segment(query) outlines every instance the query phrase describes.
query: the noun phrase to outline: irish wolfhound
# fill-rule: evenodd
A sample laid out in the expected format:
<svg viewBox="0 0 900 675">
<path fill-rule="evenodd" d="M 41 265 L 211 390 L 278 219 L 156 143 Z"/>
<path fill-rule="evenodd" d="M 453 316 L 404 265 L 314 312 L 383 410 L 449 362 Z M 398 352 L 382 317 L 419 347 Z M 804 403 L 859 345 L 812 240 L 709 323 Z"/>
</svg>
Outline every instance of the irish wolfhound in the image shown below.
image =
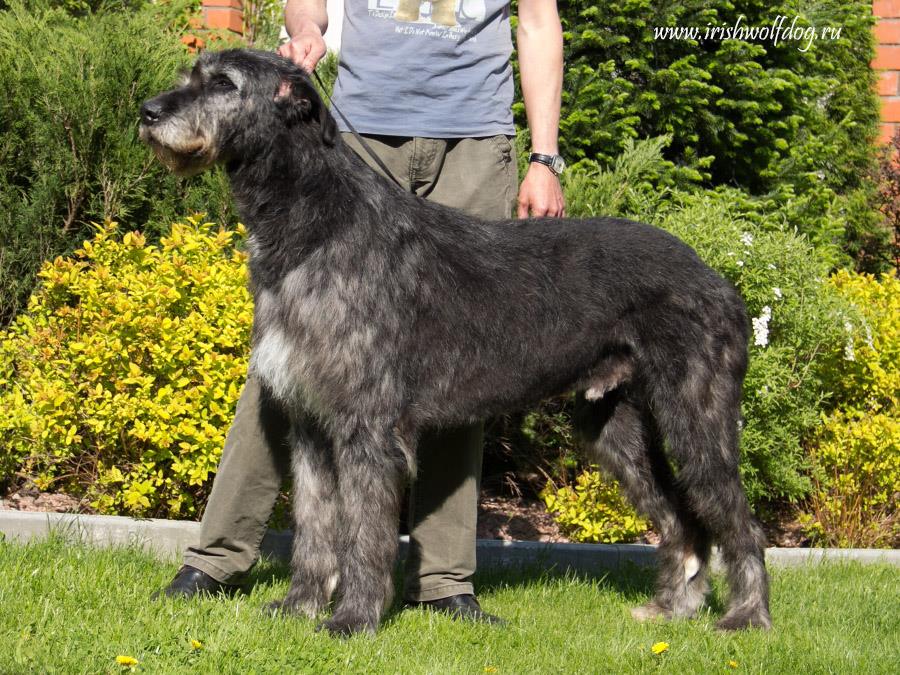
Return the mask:
<svg viewBox="0 0 900 675">
<path fill-rule="evenodd" d="M 589 454 L 611 472 L 638 509 L 650 517 L 661 536 L 658 585 L 653 601 L 633 611 L 636 618 L 695 616 L 706 594 L 711 541 L 720 545 L 730 582 L 730 601 L 720 629 L 770 626 L 762 531 L 753 518 L 738 475 L 741 383 L 746 369 L 748 332 L 744 306 L 735 289 L 704 264 L 691 248 L 655 227 L 619 219 L 483 221 L 405 193 L 373 171 L 341 142 L 335 123 L 304 72 L 272 54 L 235 50 L 201 55 L 184 85 L 144 103 L 140 135 L 173 171 L 190 175 L 218 162 L 226 167 L 240 213 L 249 229 L 250 268 L 255 304 L 251 369 L 292 418 L 296 532 L 290 589 L 278 608 L 315 617 L 337 595 L 333 615 L 323 626 L 337 635 L 375 629 L 392 593 L 392 568 L 397 548 L 399 507 L 405 480 L 415 471 L 417 442 L 423 430 L 470 422 L 570 391 L 578 392 L 578 427 Z"/>
</svg>

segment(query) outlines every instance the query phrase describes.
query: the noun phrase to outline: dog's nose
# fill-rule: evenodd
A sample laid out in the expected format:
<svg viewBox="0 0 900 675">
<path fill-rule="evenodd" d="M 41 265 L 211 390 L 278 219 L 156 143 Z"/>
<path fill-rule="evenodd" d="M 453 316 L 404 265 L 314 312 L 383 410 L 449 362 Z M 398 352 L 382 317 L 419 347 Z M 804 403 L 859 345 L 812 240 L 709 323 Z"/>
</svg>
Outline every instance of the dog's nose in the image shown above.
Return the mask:
<svg viewBox="0 0 900 675">
<path fill-rule="evenodd" d="M 142 124 L 151 125 L 158 121 L 163 111 L 163 106 L 159 101 L 152 99 L 143 104 L 140 111 Z"/>
</svg>

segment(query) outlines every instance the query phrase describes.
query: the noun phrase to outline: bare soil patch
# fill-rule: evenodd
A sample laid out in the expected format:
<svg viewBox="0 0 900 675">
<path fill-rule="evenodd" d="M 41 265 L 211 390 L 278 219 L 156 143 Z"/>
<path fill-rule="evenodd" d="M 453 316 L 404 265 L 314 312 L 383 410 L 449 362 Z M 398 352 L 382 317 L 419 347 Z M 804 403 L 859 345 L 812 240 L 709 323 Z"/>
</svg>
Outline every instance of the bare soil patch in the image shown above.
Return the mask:
<svg viewBox="0 0 900 675">
<path fill-rule="evenodd" d="M 23 488 L 0 499 L 0 510 L 12 510 L 36 512 L 75 513 L 93 513 L 88 504 L 84 501 L 63 493 L 42 492 Z"/>
<path fill-rule="evenodd" d="M 482 495 L 479 506 L 477 537 L 483 539 L 489 539 L 549 542 L 566 542 L 571 541 L 559 532 L 559 528 L 553 518 L 546 511 L 542 503 L 522 497 L 511 497 Z"/>
</svg>

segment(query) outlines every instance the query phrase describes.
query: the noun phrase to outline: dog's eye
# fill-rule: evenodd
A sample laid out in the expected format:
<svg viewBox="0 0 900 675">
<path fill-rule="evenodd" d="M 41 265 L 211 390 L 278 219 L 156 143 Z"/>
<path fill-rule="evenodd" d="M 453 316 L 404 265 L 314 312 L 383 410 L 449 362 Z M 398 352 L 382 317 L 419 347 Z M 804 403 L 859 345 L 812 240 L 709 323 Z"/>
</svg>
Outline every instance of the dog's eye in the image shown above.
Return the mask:
<svg viewBox="0 0 900 675">
<path fill-rule="evenodd" d="M 225 76 L 219 76 L 212 79 L 209 86 L 212 89 L 216 91 L 222 92 L 235 90 L 236 88 L 233 82 Z"/>
</svg>

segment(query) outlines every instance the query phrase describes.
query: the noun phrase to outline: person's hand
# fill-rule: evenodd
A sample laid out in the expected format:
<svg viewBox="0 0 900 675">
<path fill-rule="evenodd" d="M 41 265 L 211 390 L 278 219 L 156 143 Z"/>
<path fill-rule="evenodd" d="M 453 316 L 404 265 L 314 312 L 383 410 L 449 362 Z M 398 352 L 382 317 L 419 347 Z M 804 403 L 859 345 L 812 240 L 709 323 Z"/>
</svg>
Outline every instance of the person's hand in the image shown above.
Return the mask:
<svg viewBox="0 0 900 675">
<path fill-rule="evenodd" d="M 319 61 L 326 54 L 326 45 L 319 27 L 311 21 L 308 26 L 293 36 L 290 40 L 279 47 L 277 53 L 281 56 L 287 58 L 311 74 Z"/>
<path fill-rule="evenodd" d="M 526 218 L 530 215 L 534 217 L 565 217 L 565 202 L 559 179 L 548 167 L 542 164 L 533 162 L 529 166 L 527 173 L 519 188 L 518 201 L 518 218 Z"/>
</svg>

